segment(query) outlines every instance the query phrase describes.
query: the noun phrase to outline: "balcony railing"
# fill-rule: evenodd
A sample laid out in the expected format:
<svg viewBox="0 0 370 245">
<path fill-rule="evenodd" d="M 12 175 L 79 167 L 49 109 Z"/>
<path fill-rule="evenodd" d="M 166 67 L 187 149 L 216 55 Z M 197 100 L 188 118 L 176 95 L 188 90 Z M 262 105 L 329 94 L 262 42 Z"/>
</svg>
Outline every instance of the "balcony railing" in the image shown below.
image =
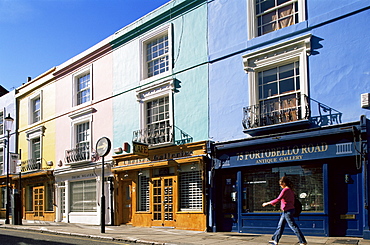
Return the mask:
<svg viewBox="0 0 370 245">
<path fill-rule="evenodd" d="M 308 97 L 309 96 L 304 96 L 304 102 L 300 103 L 299 99 L 296 99 L 294 104 L 286 106 L 286 101 L 279 102 L 282 104 L 285 103 L 285 106 L 280 106 L 280 109 L 270 109 L 272 108 L 276 108 L 276 102 L 270 102 L 270 104 L 248 106 L 243 108 L 244 117 L 242 121 L 243 126 L 246 130 L 270 125 L 274 125 L 302 120 L 309 120 L 312 125 L 321 127 L 322 126 L 337 124 L 341 122 L 342 113 L 326 105 Z M 315 117 L 311 115 L 315 113 Z"/>
<path fill-rule="evenodd" d="M 65 153 L 65 162 L 70 164 L 71 163 L 75 163 L 79 162 L 88 161 L 90 160 L 90 155 L 89 147 L 85 145 L 83 145 L 72 149 L 66 150 Z"/>
<path fill-rule="evenodd" d="M 163 127 L 155 129 L 151 129 L 147 128 L 134 131 L 133 134 L 133 141 L 136 142 L 147 144 L 150 146 L 157 146 L 161 145 L 174 144 L 178 145 L 192 142 L 193 138 L 182 130 L 175 126 L 168 125 L 168 126 Z"/>
<path fill-rule="evenodd" d="M 45 170 L 50 169 L 53 167 L 48 165 L 47 165 L 45 160 L 41 158 L 32 158 L 34 159 L 30 159 L 23 161 L 21 161 L 21 171 L 22 173 L 25 172 L 41 170 Z"/>
</svg>

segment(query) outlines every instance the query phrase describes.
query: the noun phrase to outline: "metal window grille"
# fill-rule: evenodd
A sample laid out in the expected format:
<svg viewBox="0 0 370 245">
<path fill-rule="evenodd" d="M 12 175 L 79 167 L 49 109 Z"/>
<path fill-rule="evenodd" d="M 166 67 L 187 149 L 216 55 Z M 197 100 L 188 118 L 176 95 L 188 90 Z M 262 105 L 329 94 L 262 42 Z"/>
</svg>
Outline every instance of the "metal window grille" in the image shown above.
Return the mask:
<svg viewBox="0 0 370 245">
<path fill-rule="evenodd" d="M 75 182 L 71 182 L 71 200 L 70 204 L 71 204 L 70 210 L 73 212 L 96 212 L 97 210 L 96 195 L 96 180 L 94 179 L 92 180 L 81 181 Z"/>
<path fill-rule="evenodd" d="M 149 211 L 149 204 L 150 200 L 149 193 L 149 177 L 141 175 L 140 177 L 139 175 L 139 184 L 138 203 L 138 211 Z"/>
<path fill-rule="evenodd" d="M 192 171 L 190 172 L 181 172 L 180 175 L 180 210 L 183 211 L 191 210 L 192 211 L 196 211 L 194 210 L 201 211 L 202 209 L 202 184 L 201 171 Z"/>
<path fill-rule="evenodd" d="M 166 34 L 162 36 L 157 38 L 146 45 L 146 52 L 147 58 L 146 56 L 147 64 L 147 76 L 150 77 L 154 76 L 167 71 L 169 70 L 169 58 L 168 35 Z"/>
<path fill-rule="evenodd" d="M 83 76 L 78 78 L 77 85 L 77 105 L 83 104 L 84 103 L 90 101 L 90 74 L 87 74 Z"/>
</svg>

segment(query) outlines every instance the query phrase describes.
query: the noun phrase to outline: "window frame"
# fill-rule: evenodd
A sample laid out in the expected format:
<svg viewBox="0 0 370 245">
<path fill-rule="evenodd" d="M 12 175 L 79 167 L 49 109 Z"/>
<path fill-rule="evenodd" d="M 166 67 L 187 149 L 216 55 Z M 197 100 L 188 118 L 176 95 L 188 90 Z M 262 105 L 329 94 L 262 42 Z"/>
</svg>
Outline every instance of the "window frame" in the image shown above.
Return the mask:
<svg viewBox="0 0 370 245">
<path fill-rule="evenodd" d="M 147 121 L 147 103 L 156 99 L 162 98 L 168 96 L 169 100 L 168 102 L 169 108 L 169 124 L 173 131 L 174 127 L 173 104 L 174 83 L 173 79 L 162 81 L 153 85 L 145 86 L 141 89 L 137 91 L 137 96 L 139 104 L 140 110 L 140 129 L 144 131 L 147 127 L 146 119 Z M 172 142 L 167 142 L 163 144 L 154 144 L 157 145 L 166 145 Z"/>
<path fill-rule="evenodd" d="M 272 46 L 243 55 L 244 70 L 248 74 L 249 96 L 249 105 L 258 105 L 260 100 L 259 96 L 258 73 L 272 68 L 296 62 L 299 62 L 300 93 L 301 109 L 301 116 L 298 120 L 302 120 L 307 110 L 304 96 L 308 95 L 308 65 L 307 56 L 309 56 L 311 51 L 311 33 L 273 46 Z M 285 95 L 283 93 L 280 97 Z"/>
<path fill-rule="evenodd" d="M 29 125 L 35 124 L 41 122 L 43 119 L 43 92 L 41 89 L 41 91 L 33 95 L 28 98 L 28 119 Z M 39 113 L 39 120 L 35 120 L 35 115 L 34 104 L 38 99 L 40 104 Z"/>
<path fill-rule="evenodd" d="M 91 104 L 93 99 L 93 72 L 92 65 L 83 69 L 77 73 L 75 73 L 72 77 L 73 82 L 72 83 L 73 88 L 72 89 L 73 93 L 73 97 L 72 102 L 74 107 L 80 107 Z M 79 103 L 79 101 L 78 96 L 80 91 L 78 88 L 79 82 L 81 78 L 86 76 L 88 75 L 90 76 L 89 81 L 89 85 L 87 89 L 86 88 L 83 90 L 89 90 L 89 100 L 85 102 L 81 103 Z"/>
<path fill-rule="evenodd" d="M 96 179 L 86 179 L 84 180 L 74 181 L 69 183 L 69 192 L 70 194 L 69 199 L 70 197 L 69 204 L 69 211 L 75 213 L 88 213 L 97 212 L 98 208 L 98 204 L 97 187 L 98 185 Z M 76 185 L 77 184 L 82 184 L 82 188 L 83 190 L 81 193 L 83 194 L 81 200 L 77 200 L 77 201 L 81 201 L 83 210 L 78 211 L 74 211 L 72 208 L 73 204 L 74 206 L 73 199 L 74 201 L 73 195 L 74 191 L 73 190 L 74 185 Z M 87 194 L 86 190 L 85 192 L 85 187 L 86 183 L 90 184 L 94 183 L 94 190 L 87 193 L 95 193 L 95 200 L 89 199 L 85 199 L 85 194 Z M 84 206 L 85 201 L 95 201 L 95 211 L 94 208 L 85 210 L 84 208 L 85 204 Z"/>
<path fill-rule="evenodd" d="M 248 38 L 251 39 L 268 34 L 269 33 L 258 35 L 258 27 L 256 9 L 256 0 L 248 0 L 248 30 L 249 28 L 248 34 Z M 289 2 L 278 5 L 280 6 L 275 6 L 275 7 L 268 10 L 265 12 L 270 12 L 279 9 L 288 5 L 291 4 L 297 3 L 298 5 L 298 23 L 305 21 L 306 17 L 306 7 L 305 0 L 290 0 Z M 284 28 L 280 28 L 274 31 L 276 31 Z M 297 24 L 296 22 L 292 25 Z"/>
<path fill-rule="evenodd" d="M 40 160 L 42 159 L 43 153 L 43 139 L 45 128 L 44 126 L 41 126 L 34 128 L 26 132 L 26 135 L 28 143 L 28 159 L 33 159 L 34 154 L 33 153 L 33 143 L 32 145 L 33 140 L 39 138 L 40 140 Z M 42 167 L 41 165 L 39 166 Z M 39 162 L 41 163 L 41 161 Z"/>
<path fill-rule="evenodd" d="M 142 170 L 138 176 L 138 185 L 137 190 L 138 188 L 137 195 L 137 206 L 136 211 L 139 212 L 150 212 L 150 175 L 149 170 Z"/>
<path fill-rule="evenodd" d="M 172 39 L 172 24 L 168 24 L 152 32 L 140 39 L 140 53 L 141 75 L 141 79 L 142 83 L 146 83 L 159 78 L 157 77 L 164 77 L 169 75 L 172 73 L 173 65 L 173 53 L 172 48 L 173 44 Z M 148 75 L 147 49 L 147 45 L 151 42 L 167 33 L 168 41 L 168 71 L 167 71 L 151 76 Z"/>
<path fill-rule="evenodd" d="M 5 115 L 5 110 L 0 110 L 0 135 L 4 135 L 5 133 L 5 124 L 4 126 L 5 119 L 4 121 Z"/>
</svg>

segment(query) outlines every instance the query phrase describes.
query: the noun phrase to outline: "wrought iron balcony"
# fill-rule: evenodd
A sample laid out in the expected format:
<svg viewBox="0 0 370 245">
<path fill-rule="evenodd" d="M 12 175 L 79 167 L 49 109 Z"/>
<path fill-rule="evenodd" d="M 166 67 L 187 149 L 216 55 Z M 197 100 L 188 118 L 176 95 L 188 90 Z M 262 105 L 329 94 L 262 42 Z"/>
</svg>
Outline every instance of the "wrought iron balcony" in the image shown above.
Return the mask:
<svg viewBox="0 0 370 245">
<path fill-rule="evenodd" d="M 163 127 L 155 128 L 148 128 L 137 130 L 133 132 L 133 141 L 136 142 L 147 144 L 150 146 L 156 146 L 174 144 L 178 145 L 192 142 L 193 138 L 182 130 L 175 126 L 168 125 Z"/>
<path fill-rule="evenodd" d="M 87 145 L 82 145 L 72 149 L 66 150 L 65 153 L 65 162 L 69 164 L 74 163 L 88 161 L 90 160 L 90 155 L 89 146 Z"/>
<path fill-rule="evenodd" d="M 53 167 L 48 165 L 44 159 L 40 158 L 34 158 L 23 161 L 21 161 L 21 170 L 22 174 L 24 172 L 34 171 L 51 169 Z"/>
<path fill-rule="evenodd" d="M 301 104 L 299 99 L 293 98 L 293 102 L 286 100 L 282 100 L 278 103 L 274 101 L 268 103 L 248 106 L 243 108 L 244 116 L 242 123 L 245 130 L 247 130 L 270 125 L 274 125 L 303 120 L 307 120 L 314 126 L 318 127 L 337 124 L 341 122 L 342 113 L 326 105 L 308 97 L 309 96 L 303 96 L 304 100 Z M 315 113 L 315 117 L 311 115 Z"/>
</svg>

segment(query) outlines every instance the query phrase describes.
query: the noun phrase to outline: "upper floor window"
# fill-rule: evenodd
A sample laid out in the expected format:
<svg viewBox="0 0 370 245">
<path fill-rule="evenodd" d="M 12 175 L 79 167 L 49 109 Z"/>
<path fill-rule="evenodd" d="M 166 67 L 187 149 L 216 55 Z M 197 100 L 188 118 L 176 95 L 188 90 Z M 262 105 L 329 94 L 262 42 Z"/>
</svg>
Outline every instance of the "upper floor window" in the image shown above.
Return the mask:
<svg viewBox="0 0 370 245">
<path fill-rule="evenodd" d="M 2 111 L 0 111 L 0 134 L 3 134 L 4 132 L 4 112 Z"/>
<path fill-rule="evenodd" d="M 37 122 L 41 120 L 41 100 L 39 96 L 31 101 L 32 111 L 32 121 L 33 123 Z"/>
<path fill-rule="evenodd" d="M 155 31 L 144 37 L 142 41 L 142 50 L 143 56 L 142 60 L 143 64 L 143 79 L 145 79 L 161 74 L 171 71 L 171 38 L 171 31 L 168 25 Z"/>
<path fill-rule="evenodd" d="M 248 74 L 249 85 L 250 89 L 250 104 L 245 111 L 250 114 L 245 116 L 246 123 L 245 128 L 251 128 L 300 120 L 305 116 L 307 103 L 306 99 L 308 83 L 307 74 L 307 59 L 306 57 L 310 50 L 310 34 L 290 41 L 260 50 L 243 56 L 245 69 Z"/>
<path fill-rule="evenodd" d="M 172 107 L 173 101 L 172 103 L 173 95 L 172 97 L 173 87 L 173 80 L 165 81 L 156 86 L 143 87 L 138 93 L 137 96 L 140 102 L 141 119 L 140 124 L 140 130 L 134 131 L 134 136 L 133 141 L 149 144 L 150 146 L 162 144 L 174 144 L 173 132 L 174 128 L 173 124 Z"/>
<path fill-rule="evenodd" d="M 36 160 L 41 158 L 41 142 L 39 137 L 32 139 L 31 142 L 31 146 L 30 144 L 31 148 L 30 150 L 31 154 L 31 158 Z"/>
<path fill-rule="evenodd" d="M 76 85 L 77 87 L 77 105 L 83 104 L 84 103 L 90 101 L 90 73 L 89 73 L 79 77 L 78 77 Z"/>
<path fill-rule="evenodd" d="M 29 97 L 28 104 L 29 112 L 28 116 L 29 124 L 33 124 L 41 121 L 42 119 L 42 99 L 43 91 L 39 91 L 39 92 Z"/>
<path fill-rule="evenodd" d="M 77 124 L 76 127 L 76 146 L 80 148 L 89 149 L 90 142 L 89 138 L 90 134 L 90 127 L 89 122 L 83 122 L 85 123 Z"/>
<path fill-rule="evenodd" d="M 1 175 L 5 172 L 4 167 L 4 148 L 0 148 L 0 175 Z"/>
<path fill-rule="evenodd" d="M 168 54 L 169 52 L 168 39 L 168 35 L 166 34 L 164 35 L 159 37 L 150 42 L 146 45 L 146 49 L 147 73 L 148 77 L 151 77 L 158 74 L 163 73 L 169 70 L 169 58 Z"/>
<path fill-rule="evenodd" d="M 250 38 L 252 38 L 263 35 L 268 33 L 288 26 L 293 25 L 304 20 L 304 0 L 249 0 L 249 5 L 250 9 L 249 14 L 250 34 Z"/>
</svg>

